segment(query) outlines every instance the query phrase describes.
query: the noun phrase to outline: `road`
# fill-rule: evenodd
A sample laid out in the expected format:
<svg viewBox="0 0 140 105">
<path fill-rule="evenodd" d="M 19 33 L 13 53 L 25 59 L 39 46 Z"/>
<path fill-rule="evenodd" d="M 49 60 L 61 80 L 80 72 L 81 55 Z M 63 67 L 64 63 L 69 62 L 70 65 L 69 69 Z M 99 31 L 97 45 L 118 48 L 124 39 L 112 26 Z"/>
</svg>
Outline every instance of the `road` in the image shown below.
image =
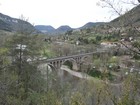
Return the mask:
<svg viewBox="0 0 140 105">
<path fill-rule="evenodd" d="M 62 64 L 61 70 L 66 71 L 70 74 L 76 77 L 83 79 L 89 79 L 87 80 L 92 79 L 94 78 L 90 76 L 85 73 L 79 72 L 74 71 L 69 69 L 67 66 L 63 65 Z"/>
</svg>

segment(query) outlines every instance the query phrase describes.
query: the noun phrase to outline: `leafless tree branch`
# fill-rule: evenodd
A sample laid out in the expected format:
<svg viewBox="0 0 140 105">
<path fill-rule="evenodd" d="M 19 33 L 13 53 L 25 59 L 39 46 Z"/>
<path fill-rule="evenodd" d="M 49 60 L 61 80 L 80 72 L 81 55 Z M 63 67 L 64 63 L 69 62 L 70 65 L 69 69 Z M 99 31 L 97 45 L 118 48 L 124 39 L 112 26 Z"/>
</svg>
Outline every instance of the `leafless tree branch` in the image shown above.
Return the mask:
<svg viewBox="0 0 140 105">
<path fill-rule="evenodd" d="M 119 42 L 129 50 L 132 52 L 137 54 L 140 55 L 140 52 L 133 49 L 127 46 L 125 43 L 121 42 Z"/>
</svg>

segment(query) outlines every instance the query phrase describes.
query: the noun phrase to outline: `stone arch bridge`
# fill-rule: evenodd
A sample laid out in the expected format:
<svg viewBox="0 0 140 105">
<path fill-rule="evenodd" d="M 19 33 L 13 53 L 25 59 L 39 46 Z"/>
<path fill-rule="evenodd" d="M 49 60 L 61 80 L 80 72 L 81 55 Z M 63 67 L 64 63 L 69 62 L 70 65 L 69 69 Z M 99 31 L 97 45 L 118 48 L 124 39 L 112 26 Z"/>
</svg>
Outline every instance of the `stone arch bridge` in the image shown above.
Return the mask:
<svg viewBox="0 0 140 105">
<path fill-rule="evenodd" d="M 109 52 L 103 51 L 95 51 L 97 52 L 92 52 L 88 53 L 80 54 L 68 56 L 56 57 L 57 58 L 46 59 L 40 60 L 39 63 L 44 64 L 48 64 L 49 66 L 55 70 L 59 70 L 64 63 L 68 61 L 72 63 L 72 70 L 76 70 L 75 71 L 79 70 L 80 66 L 80 63 L 84 61 L 85 59 L 89 59 L 93 57 L 95 55 L 100 54 L 101 56 L 108 53 Z"/>
</svg>

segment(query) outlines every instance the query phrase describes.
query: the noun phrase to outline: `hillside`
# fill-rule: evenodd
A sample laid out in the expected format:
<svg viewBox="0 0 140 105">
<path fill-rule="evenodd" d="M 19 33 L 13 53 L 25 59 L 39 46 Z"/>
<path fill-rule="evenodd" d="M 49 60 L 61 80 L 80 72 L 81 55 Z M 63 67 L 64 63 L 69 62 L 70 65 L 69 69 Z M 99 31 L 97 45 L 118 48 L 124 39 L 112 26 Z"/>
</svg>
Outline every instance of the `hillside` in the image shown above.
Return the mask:
<svg viewBox="0 0 140 105">
<path fill-rule="evenodd" d="M 44 33 L 50 33 L 55 31 L 55 28 L 49 25 L 36 25 L 35 28 L 40 31 Z"/>
<path fill-rule="evenodd" d="M 139 35 L 140 27 L 140 5 L 137 6 L 133 8 L 129 11 L 115 19 L 109 22 L 107 22 L 103 24 L 98 25 L 94 28 L 92 28 L 92 31 L 96 32 L 94 33 L 106 34 L 110 33 L 110 34 L 114 33 L 113 34 L 115 33 L 116 35 L 120 34 L 121 35 L 125 34 L 126 35 L 130 35 L 128 36 L 134 35 L 135 32 L 135 36 Z"/>
<path fill-rule="evenodd" d="M 1 13 L 0 14 L 0 30 L 9 31 L 10 32 L 14 32 L 21 31 L 21 30 L 25 32 L 29 32 L 32 33 L 30 32 L 36 33 L 40 32 L 36 30 L 33 25 L 30 24 L 30 23 L 19 19 L 13 18 L 9 16 L 5 15 Z"/>
<path fill-rule="evenodd" d="M 81 27 L 80 28 L 80 29 L 91 28 L 98 25 L 103 24 L 103 22 L 89 22 L 87 23 Z"/>
<path fill-rule="evenodd" d="M 135 7 L 123 15 L 111 21 L 109 24 L 115 26 L 115 27 L 122 26 L 126 26 L 124 27 L 131 25 L 136 26 L 140 26 L 140 5 L 136 6 L 138 7 Z"/>
</svg>

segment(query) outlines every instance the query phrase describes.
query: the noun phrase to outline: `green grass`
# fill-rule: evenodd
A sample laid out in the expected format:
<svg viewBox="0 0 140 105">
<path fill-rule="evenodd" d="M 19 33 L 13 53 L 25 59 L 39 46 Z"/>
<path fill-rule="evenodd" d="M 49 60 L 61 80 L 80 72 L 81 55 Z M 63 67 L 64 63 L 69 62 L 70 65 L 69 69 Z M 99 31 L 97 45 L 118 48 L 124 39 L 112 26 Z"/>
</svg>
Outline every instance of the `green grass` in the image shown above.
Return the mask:
<svg viewBox="0 0 140 105">
<path fill-rule="evenodd" d="M 42 55 L 48 58 L 51 58 L 55 56 L 55 54 L 48 49 L 46 49 L 42 51 Z"/>
</svg>

